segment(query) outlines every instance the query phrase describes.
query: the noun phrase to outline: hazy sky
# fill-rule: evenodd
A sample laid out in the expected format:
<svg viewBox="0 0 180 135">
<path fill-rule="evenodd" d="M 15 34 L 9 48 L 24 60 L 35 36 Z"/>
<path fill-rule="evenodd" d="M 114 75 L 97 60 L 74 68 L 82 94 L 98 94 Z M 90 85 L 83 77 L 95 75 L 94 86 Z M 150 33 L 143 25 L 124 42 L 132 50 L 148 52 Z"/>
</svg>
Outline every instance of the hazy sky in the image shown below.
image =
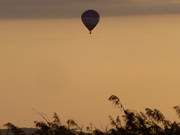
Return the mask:
<svg viewBox="0 0 180 135">
<path fill-rule="evenodd" d="M 165 14 L 180 13 L 180 4 L 179 0 L 0 0 L 0 18 L 60 18 L 75 17 L 79 17 L 79 16 L 85 9 L 92 8 L 96 9 L 101 12 L 101 15 L 106 16 L 132 15 L 133 14 L 137 15 L 138 14 Z"/>
<path fill-rule="evenodd" d="M 62 118 L 73 118 L 82 124 L 92 122 L 96 125 L 105 125 L 108 121 L 108 115 L 114 113 L 113 107 L 108 103 L 107 98 L 112 94 L 117 94 L 125 105 L 131 108 L 141 110 L 145 107 L 157 107 L 166 112 L 167 116 L 171 118 L 175 118 L 175 114 L 171 110 L 173 106 L 180 103 L 179 93 L 180 87 L 180 52 L 179 54 L 180 46 L 180 4 L 179 0 L 0 0 L 0 105 L 0 125 L 10 121 L 22 126 L 33 126 L 33 121 L 41 118 L 32 110 L 34 108 L 49 115 L 55 112 L 59 113 Z M 80 17 L 81 13 L 87 8 L 93 8 L 98 10 L 102 16 L 99 24 L 91 36 L 82 24 Z M 43 18 L 41 21 L 36 18 Z"/>
<path fill-rule="evenodd" d="M 166 16 L 130 16 L 102 18 L 99 24 L 91 36 L 82 24 L 80 18 L 74 19 L 58 19 L 28 20 L 0 20 L 0 83 L 0 125 L 9 121 L 22 126 L 32 126 L 34 120 L 40 119 L 40 116 L 31 109 L 34 108 L 49 115 L 50 116 L 53 112 L 57 112 L 61 118 L 72 118 L 78 121 L 81 125 L 91 122 L 98 126 L 108 124 L 108 114 L 114 114 L 114 109 L 106 99 L 112 94 L 118 95 L 126 107 L 141 110 L 145 107 L 155 107 L 159 108 L 166 113 L 168 117 L 175 118 L 175 114 L 172 110 L 172 106 L 180 104 L 179 92 L 180 88 L 180 60 L 180 45 L 180 19 L 178 15 Z"/>
</svg>

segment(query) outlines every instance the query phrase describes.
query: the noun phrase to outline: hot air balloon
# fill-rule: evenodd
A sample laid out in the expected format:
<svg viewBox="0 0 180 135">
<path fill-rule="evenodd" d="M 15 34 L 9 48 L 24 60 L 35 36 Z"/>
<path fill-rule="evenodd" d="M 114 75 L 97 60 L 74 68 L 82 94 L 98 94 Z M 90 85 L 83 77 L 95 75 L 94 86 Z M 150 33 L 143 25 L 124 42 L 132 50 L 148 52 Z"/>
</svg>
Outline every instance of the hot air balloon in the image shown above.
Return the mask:
<svg viewBox="0 0 180 135">
<path fill-rule="evenodd" d="M 90 35 L 91 34 L 92 30 L 95 28 L 98 23 L 100 19 L 100 16 L 97 11 L 93 10 L 86 10 L 81 16 L 82 21 L 83 23 L 89 31 Z"/>
</svg>

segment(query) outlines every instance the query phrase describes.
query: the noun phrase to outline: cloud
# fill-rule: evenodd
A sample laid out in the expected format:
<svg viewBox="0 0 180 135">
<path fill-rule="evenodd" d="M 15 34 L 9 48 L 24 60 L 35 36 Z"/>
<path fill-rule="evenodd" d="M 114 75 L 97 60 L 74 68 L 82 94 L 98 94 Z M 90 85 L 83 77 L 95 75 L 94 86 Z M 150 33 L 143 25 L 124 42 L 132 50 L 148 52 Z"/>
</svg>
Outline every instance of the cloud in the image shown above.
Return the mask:
<svg viewBox="0 0 180 135">
<path fill-rule="evenodd" d="M 180 1 L 178 0 L 0 0 L 0 18 L 68 18 L 79 17 L 82 12 L 87 9 L 92 8 L 98 10 L 104 16 L 111 16 L 132 15 L 154 14 L 179 14 L 180 12 Z"/>
</svg>

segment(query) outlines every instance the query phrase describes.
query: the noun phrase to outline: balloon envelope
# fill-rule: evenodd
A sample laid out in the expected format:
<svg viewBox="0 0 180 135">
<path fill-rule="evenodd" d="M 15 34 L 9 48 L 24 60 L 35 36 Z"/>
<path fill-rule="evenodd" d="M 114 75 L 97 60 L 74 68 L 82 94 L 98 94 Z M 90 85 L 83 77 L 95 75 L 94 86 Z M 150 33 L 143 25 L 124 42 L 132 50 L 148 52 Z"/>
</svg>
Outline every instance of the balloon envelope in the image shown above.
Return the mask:
<svg viewBox="0 0 180 135">
<path fill-rule="evenodd" d="M 81 16 L 82 21 L 83 23 L 90 32 L 91 35 L 91 31 L 95 28 L 98 23 L 100 19 L 100 16 L 97 11 L 93 10 L 88 10 L 84 12 Z"/>
</svg>

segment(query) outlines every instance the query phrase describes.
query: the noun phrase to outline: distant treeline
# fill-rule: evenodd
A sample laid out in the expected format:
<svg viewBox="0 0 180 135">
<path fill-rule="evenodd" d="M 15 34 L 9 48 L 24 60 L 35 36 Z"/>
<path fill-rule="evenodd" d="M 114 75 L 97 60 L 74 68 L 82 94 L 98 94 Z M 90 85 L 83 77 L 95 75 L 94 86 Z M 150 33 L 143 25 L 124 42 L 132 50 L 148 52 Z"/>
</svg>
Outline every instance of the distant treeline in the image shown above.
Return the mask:
<svg viewBox="0 0 180 135">
<path fill-rule="evenodd" d="M 92 125 L 90 125 L 85 128 L 83 128 L 77 124 L 74 120 L 70 119 L 64 124 L 61 121 L 56 113 L 54 113 L 52 120 L 50 120 L 46 117 L 42 115 L 43 121 L 35 121 L 35 128 L 30 130 L 27 134 L 26 130 L 19 128 L 13 124 L 12 123 L 8 123 L 4 125 L 7 129 L 0 134 L 11 135 L 45 135 L 180 135 L 180 123 L 176 121 L 171 121 L 166 119 L 162 112 L 161 112 L 157 109 L 145 108 L 144 112 L 140 112 L 132 111 L 124 107 L 117 96 L 113 95 L 111 95 L 108 100 L 113 103 L 113 105 L 119 109 L 119 114 L 118 116 L 114 118 L 111 116 L 109 116 L 111 127 L 103 130 L 101 129 L 96 128 Z M 178 106 L 174 106 L 173 108 L 176 112 L 176 113 L 179 119 L 180 117 L 180 107 Z"/>
</svg>

